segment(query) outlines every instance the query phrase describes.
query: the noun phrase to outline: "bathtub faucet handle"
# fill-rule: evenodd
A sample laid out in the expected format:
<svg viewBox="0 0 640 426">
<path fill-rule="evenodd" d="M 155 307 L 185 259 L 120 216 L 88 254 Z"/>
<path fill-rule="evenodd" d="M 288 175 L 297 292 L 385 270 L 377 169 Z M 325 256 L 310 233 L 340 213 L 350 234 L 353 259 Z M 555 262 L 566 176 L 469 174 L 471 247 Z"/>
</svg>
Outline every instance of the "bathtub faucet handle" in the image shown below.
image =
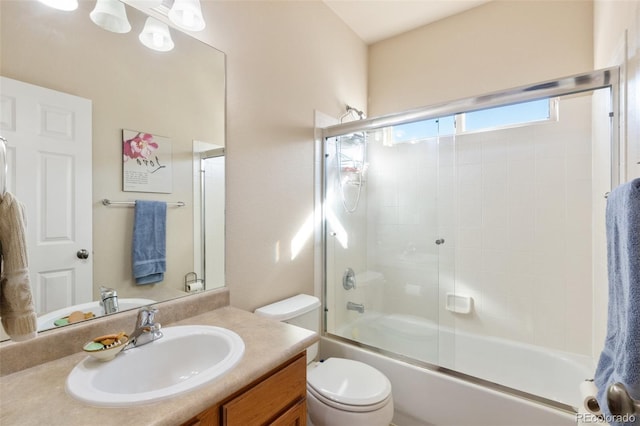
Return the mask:
<svg viewBox="0 0 640 426">
<path fill-rule="evenodd" d="M 343 275 L 342 283 L 345 290 L 355 289 L 356 287 L 356 278 L 355 273 L 353 269 L 349 267 L 345 271 Z"/>
</svg>

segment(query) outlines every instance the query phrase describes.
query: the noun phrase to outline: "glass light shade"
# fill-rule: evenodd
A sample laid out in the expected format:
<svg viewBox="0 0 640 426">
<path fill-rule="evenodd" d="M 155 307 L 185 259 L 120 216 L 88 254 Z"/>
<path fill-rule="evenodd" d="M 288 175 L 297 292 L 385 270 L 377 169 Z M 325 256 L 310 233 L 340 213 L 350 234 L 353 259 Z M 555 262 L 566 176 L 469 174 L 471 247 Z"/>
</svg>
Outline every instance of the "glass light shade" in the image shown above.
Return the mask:
<svg viewBox="0 0 640 426">
<path fill-rule="evenodd" d="M 168 26 L 164 23 L 152 17 L 148 17 L 145 23 L 143 30 L 139 35 L 139 39 L 143 45 L 153 50 L 164 52 L 171 51 L 174 47 L 174 43 L 171 37 Z"/>
<path fill-rule="evenodd" d="M 59 10 L 68 11 L 72 11 L 78 8 L 78 0 L 38 0 L 42 3 L 48 6 Z"/>
<path fill-rule="evenodd" d="M 201 7 L 199 0 L 175 0 L 175 1 L 168 14 L 169 19 L 177 26 L 185 30 L 192 31 L 200 31 L 204 29 L 206 24 L 202 16 Z"/>
<path fill-rule="evenodd" d="M 131 30 L 131 26 L 127 18 L 125 6 L 120 0 L 97 0 L 96 5 L 90 15 L 91 20 L 97 25 L 106 30 L 116 33 L 127 33 Z"/>
</svg>

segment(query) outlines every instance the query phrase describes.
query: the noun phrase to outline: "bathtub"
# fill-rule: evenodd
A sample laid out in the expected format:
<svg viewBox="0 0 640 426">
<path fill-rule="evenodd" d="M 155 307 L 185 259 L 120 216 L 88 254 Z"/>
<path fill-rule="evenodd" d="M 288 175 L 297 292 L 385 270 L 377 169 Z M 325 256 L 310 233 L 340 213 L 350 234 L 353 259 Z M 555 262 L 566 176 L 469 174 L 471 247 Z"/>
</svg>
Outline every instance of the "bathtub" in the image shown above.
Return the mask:
<svg viewBox="0 0 640 426">
<path fill-rule="evenodd" d="M 369 313 L 337 330 L 335 335 L 360 342 L 366 345 L 405 356 L 413 360 L 439 366 L 501 385 L 494 387 L 466 378 L 397 360 L 357 346 L 343 340 L 325 336 L 321 339 L 320 354 L 322 358 L 337 356 L 361 360 L 383 371 L 392 381 L 394 398 L 398 418 L 393 421 L 399 426 L 430 425 L 576 425 L 576 416 L 569 408 L 582 406 L 579 385 L 584 379 L 593 377 L 594 365 L 589 357 L 550 350 L 518 342 L 458 332 L 442 327 L 426 319 L 402 314 L 381 314 Z M 522 397 L 521 392 L 540 396 L 566 409 L 557 408 Z M 512 392 L 502 386 L 520 391 Z"/>
</svg>

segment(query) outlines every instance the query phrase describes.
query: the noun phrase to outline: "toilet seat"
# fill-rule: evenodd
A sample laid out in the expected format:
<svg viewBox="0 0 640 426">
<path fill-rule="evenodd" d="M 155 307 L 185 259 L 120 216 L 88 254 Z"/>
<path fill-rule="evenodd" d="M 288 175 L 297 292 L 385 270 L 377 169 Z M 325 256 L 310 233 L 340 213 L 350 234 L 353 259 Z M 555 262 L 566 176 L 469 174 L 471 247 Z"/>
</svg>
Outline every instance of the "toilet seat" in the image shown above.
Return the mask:
<svg viewBox="0 0 640 426">
<path fill-rule="evenodd" d="M 361 362 L 357 361 L 339 358 L 330 358 L 308 370 L 307 383 L 307 390 L 319 400 L 325 404 L 343 411 L 360 412 L 373 411 L 385 406 L 391 398 L 391 385 L 387 377 L 374 368 Z"/>
</svg>

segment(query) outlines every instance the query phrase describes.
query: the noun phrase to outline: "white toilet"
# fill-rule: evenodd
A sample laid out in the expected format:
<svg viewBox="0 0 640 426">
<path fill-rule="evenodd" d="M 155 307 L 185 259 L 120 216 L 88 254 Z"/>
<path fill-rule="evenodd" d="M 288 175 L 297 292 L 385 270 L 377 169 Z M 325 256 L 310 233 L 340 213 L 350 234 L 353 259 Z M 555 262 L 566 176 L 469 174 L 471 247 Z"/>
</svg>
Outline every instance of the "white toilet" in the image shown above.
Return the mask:
<svg viewBox="0 0 640 426">
<path fill-rule="evenodd" d="M 362 362 L 340 358 L 329 358 L 322 362 L 316 362 L 319 344 L 315 344 L 307 349 L 307 410 L 311 426 L 389 426 L 393 417 L 393 402 L 390 382 L 386 376 L 374 368 Z M 259 315 L 315 331 L 320 333 L 320 301 L 314 296 L 301 294 L 260 308 L 254 312 Z"/>
</svg>

